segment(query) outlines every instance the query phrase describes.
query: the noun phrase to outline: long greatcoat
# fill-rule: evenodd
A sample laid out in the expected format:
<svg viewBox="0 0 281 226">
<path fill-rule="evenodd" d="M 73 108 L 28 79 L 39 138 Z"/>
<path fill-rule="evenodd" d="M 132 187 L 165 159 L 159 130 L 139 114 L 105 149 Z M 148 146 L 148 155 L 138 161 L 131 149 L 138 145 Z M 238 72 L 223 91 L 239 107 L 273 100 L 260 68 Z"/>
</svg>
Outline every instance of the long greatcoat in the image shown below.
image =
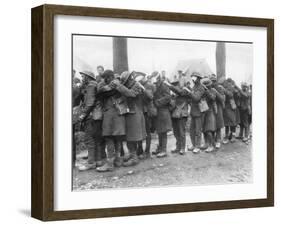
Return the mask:
<svg viewBox="0 0 281 226">
<path fill-rule="evenodd" d="M 149 81 L 143 84 L 143 85 L 145 89 L 142 95 L 143 105 L 143 110 L 145 118 L 146 133 L 149 134 L 155 132 L 155 118 L 157 115 L 157 109 L 154 104 L 153 99 L 156 88 L 154 84 L 153 84 Z"/>
<path fill-rule="evenodd" d="M 240 92 L 237 90 L 235 90 L 234 95 L 234 100 L 237 107 L 235 111 L 236 115 L 235 113 L 236 117 L 236 125 L 240 124 L 241 121 L 240 116 L 241 100 Z"/>
<path fill-rule="evenodd" d="M 82 100 L 83 96 L 82 91 L 81 93 L 81 88 L 75 85 L 74 87 L 73 85 L 72 92 L 72 107 L 78 106 Z"/>
<path fill-rule="evenodd" d="M 124 96 L 127 98 L 128 105 L 129 107 L 129 111 L 125 116 L 126 136 L 126 140 L 129 141 L 140 141 L 145 139 L 146 135 L 145 120 L 143 112 L 143 101 L 142 92 L 139 87 L 137 89 L 138 84 L 136 83 L 132 88 L 128 88 L 121 84 L 118 85 L 116 89 Z"/>
<path fill-rule="evenodd" d="M 225 86 L 224 84 L 225 92 L 225 106 L 223 114 L 224 116 L 224 122 L 225 126 L 236 126 L 236 109 L 233 109 L 230 102 L 233 101 L 234 101 L 234 92 L 233 88 L 226 84 Z"/>
<path fill-rule="evenodd" d="M 217 110 L 216 117 L 216 129 L 220 129 L 224 127 L 224 120 L 223 113 L 225 106 L 225 92 L 224 88 L 216 84 L 214 87 L 215 88 L 217 92 L 216 97 Z"/>
<path fill-rule="evenodd" d="M 216 92 L 213 87 L 210 89 L 206 90 L 204 94 L 204 98 L 206 99 L 209 109 L 205 112 L 204 113 L 202 119 L 203 117 L 203 126 L 202 128 L 203 132 L 212 132 L 216 130 L 216 115 L 215 117 L 217 107 L 216 104 Z"/>
<path fill-rule="evenodd" d="M 250 93 L 247 91 L 245 91 L 241 90 L 240 95 L 241 93 L 240 106 L 240 122 L 241 126 L 248 127 L 249 125 L 250 106 Z"/>
<path fill-rule="evenodd" d="M 151 117 L 155 117 L 157 114 L 157 110 L 153 102 L 154 92 L 155 94 L 156 89 L 155 85 L 149 82 L 147 82 L 143 85 L 145 89 L 142 96 L 143 98 L 143 110 L 145 114 L 146 112 L 148 116 Z"/>
<path fill-rule="evenodd" d="M 159 82 L 156 87 L 156 91 L 154 95 L 154 103 L 157 109 L 156 124 L 156 129 L 157 133 L 161 133 L 166 132 L 172 130 L 172 124 L 169 106 L 171 99 L 170 90 L 168 86 L 163 82 Z"/>
<path fill-rule="evenodd" d="M 125 116 L 118 111 L 117 104 L 121 98 L 122 98 L 120 93 L 116 91 L 113 92 L 109 95 L 105 94 L 112 91 L 106 83 L 102 82 L 99 85 L 98 89 L 98 93 L 102 96 L 103 100 L 102 102 L 103 104 L 103 114 L 102 131 L 102 135 L 105 136 L 123 136 L 126 134 L 125 121 Z"/>
</svg>

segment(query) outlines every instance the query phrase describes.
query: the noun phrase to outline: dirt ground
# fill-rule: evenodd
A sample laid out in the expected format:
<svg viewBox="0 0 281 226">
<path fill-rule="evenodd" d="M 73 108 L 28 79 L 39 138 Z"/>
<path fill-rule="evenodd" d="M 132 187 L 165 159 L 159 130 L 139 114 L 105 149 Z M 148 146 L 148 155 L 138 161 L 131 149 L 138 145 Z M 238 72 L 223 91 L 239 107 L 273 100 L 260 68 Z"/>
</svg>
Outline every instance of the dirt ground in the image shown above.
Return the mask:
<svg viewBox="0 0 281 226">
<path fill-rule="evenodd" d="M 173 154 L 169 152 L 175 148 L 175 138 L 171 133 L 168 137 L 168 157 L 159 159 L 154 156 L 150 159 L 142 160 L 138 165 L 130 167 L 123 167 L 117 168 L 112 172 L 99 173 L 93 169 L 81 172 L 75 167 L 73 171 L 73 190 L 78 191 L 84 190 L 99 189 L 119 188 L 173 186 L 196 185 L 226 184 L 233 183 L 252 183 L 252 144 L 247 145 L 238 139 L 235 143 L 230 143 L 222 146 L 220 150 L 210 153 L 202 152 L 198 154 L 194 154 L 188 151 L 185 155 Z M 78 166 L 86 162 L 87 151 L 83 151 L 78 156 L 76 166 Z M 152 150 L 156 150 L 157 140 L 156 135 L 152 140 Z M 190 143 L 189 136 L 187 133 L 187 143 Z"/>
</svg>

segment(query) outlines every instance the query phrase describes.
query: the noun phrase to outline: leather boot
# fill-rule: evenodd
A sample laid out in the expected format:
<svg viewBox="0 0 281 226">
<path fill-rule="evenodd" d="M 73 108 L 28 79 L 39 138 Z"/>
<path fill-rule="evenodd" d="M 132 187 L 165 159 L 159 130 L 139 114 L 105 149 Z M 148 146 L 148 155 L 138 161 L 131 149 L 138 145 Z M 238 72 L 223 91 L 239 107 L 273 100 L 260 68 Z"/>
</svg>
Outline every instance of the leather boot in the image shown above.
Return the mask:
<svg viewBox="0 0 281 226">
<path fill-rule="evenodd" d="M 126 155 L 123 157 L 123 162 L 126 162 L 133 157 L 131 155 L 130 153 Z"/>
<path fill-rule="evenodd" d="M 114 169 L 114 158 L 111 158 L 107 159 L 106 163 L 102 166 L 101 167 L 97 167 L 96 170 L 99 172 L 104 172 L 113 171 Z"/>
<path fill-rule="evenodd" d="M 146 140 L 146 146 L 145 151 L 146 153 L 150 153 L 151 141 L 151 135 L 147 135 Z"/>
<path fill-rule="evenodd" d="M 155 151 L 152 152 L 153 155 L 156 155 L 161 152 L 161 149 L 159 145 L 158 145 Z"/>
<path fill-rule="evenodd" d="M 121 149 L 122 143 L 120 142 L 118 143 L 117 141 L 115 144 L 116 153 L 115 156 L 116 156 L 114 160 L 114 166 L 119 167 L 121 167 L 123 163 L 123 157 L 121 157 Z"/>
<path fill-rule="evenodd" d="M 139 162 L 139 161 L 138 157 L 136 153 L 135 153 L 133 154 L 132 155 L 132 156 L 128 161 L 123 163 L 123 167 L 124 165 L 125 167 L 137 165 Z"/>
<path fill-rule="evenodd" d="M 131 166 L 135 165 L 139 163 L 139 160 L 137 154 L 137 142 L 133 141 L 128 141 L 127 144 L 128 150 L 129 148 L 131 158 L 126 162 L 123 163 L 123 166 L 128 167 L 126 166 Z"/>
<path fill-rule="evenodd" d="M 119 156 L 117 156 L 114 161 L 114 166 L 117 167 L 121 167 L 123 163 L 123 158 Z"/>
<path fill-rule="evenodd" d="M 155 156 L 158 158 L 166 157 L 167 155 L 167 133 L 161 133 L 161 148 L 160 153 L 159 153 Z"/>
</svg>

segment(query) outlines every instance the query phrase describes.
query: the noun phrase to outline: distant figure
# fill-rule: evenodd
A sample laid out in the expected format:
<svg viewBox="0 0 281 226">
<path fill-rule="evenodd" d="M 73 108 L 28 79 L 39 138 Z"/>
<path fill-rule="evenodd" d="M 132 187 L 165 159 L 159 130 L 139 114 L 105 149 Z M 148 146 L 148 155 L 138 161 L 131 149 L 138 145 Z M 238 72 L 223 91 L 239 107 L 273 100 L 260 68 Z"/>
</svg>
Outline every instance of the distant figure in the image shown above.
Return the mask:
<svg viewBox="0 0 281 226">
<path fill-rule="evenodd" d="M 104 67 L 100 65 L 96 67 L 98 68 L 97 69 L 98 75 L 96 76 L 96 80 L 98 83 L 102 80 L 102 76 L 104 72 Z"/>
</svg>

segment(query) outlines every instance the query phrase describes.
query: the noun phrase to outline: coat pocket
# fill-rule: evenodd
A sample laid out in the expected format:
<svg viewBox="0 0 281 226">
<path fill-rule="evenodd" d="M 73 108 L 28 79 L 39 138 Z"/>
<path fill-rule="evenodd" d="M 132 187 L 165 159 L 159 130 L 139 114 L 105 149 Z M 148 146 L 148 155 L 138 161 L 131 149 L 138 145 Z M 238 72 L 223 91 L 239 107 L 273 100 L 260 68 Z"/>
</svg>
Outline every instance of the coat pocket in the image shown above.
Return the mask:
<svg viewBox="0 0 281 226">
<path fill-rule="evenodd" d="M 183 115 L 183 110 L 186 104 L 185 102 L 180 105 L 176 105 L 176 106 L 172 113 L 172 118 L 181 118 Z"/>
<path fill-rule="evenodd" d="M 202 113 L 208 111 L 209 109 L 207 102 L 205 99 L 201 99 L 198 104 L 200 112 Z"/>
<path fill-rule="evenodd" d="M 114 105 L 115 106 L 117 110 L 119 115 L 124 115 L 130 112 L 130 110 L 128 106 L 127 100 L 126 99 L 121 97 L 122 98 L 118 98 L 113 101 Z"/>
<path fill-rule="evenodd" d="M 92 113 L 92 118 L 95 120 L 102 120 L 103 118 L 103 110 L 101 105 L 99 104 L 95 106 Z"/>
<path fill-rule="evenodd" d="M 237 107 L 235 103 L 234 99 L 230 99 L 230 105 L 232 110 L 235 110 Z"/>
<path fill-rule="evenodd" d="M 147 112 L 149 117 L 153 117 L 157 116 L 157 109 L 153 103 L 152 101 L 148 104 L 147 108 Z"/>
</svg>

